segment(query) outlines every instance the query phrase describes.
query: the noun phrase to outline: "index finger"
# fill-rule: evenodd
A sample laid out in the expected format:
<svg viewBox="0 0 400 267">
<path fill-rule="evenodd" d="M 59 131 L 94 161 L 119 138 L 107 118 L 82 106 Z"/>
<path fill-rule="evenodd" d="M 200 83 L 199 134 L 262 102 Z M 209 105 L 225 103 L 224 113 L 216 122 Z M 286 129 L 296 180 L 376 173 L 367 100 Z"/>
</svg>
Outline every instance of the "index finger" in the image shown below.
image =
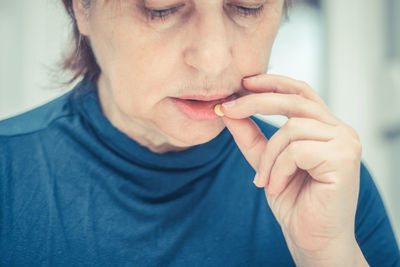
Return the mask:
<svg viewBox="0 0 400 267">
<path fill-rule="evenodd" d="M 305 82 L 300 80 L 296 80 L 285 76 L 273 74 L 260 74 L 254 76 L 243 79 L 243 86 L 247 89 L 254 92 L 266 92 L 288 94 L 296 94 L 320 104 L 327 108 L 326 104 L 320 96 Z"/>
<path fill-rule="evenodd" d="M 256 114 L 267 115 L 282 115 L 290 118 L 294 117 L 305 118 L 310 118 L 332 125 L 336 125 L 341 122 L 327 109 L 325 109 L 315 102 L 302 97 L 296 94 L 285 94 L 263 93 L 258 93 L 244 96 L 232 101 L 224 103 L 220 107 L 223 114 L 228 117 L 234 119 L 242 119 Z"/>
</svg>

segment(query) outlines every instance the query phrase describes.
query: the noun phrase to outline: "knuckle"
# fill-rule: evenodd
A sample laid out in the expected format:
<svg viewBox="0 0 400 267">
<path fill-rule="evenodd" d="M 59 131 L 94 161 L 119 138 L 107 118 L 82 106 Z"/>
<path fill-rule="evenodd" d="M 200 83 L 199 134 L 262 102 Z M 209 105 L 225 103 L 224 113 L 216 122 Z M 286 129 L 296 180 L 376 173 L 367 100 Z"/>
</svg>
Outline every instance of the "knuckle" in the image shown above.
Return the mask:
<svg viewBox="0 0 400 267">
<path fill-rule="evenodd" d="M 344 124 L 337 126 L 337 133 L 340 137 L 340 135 L 344 136 L 348 136 L 357 141 L 361 140 L 360 139 L 358 132 L 353 128 L 349 125 L 347 124 Z"/>
<path fill-rule="evenodd" d="M 295 117 L 296 115 L 296 110 L 303 110 L 304 103 L 302 97 L 298 95 L 291 95 L 291 101 L 288 102 L 284 112 L 284 115 L 288 117 L 288 118 Z"/>
<path fill-rule="evenodd" d="M 301 87 L 303 87 L 305 89 L 310 90 L 311 88 L 311 86 L 306 82 L 302 80 L 298 80 L 299 83 Z"/>
<path fill-rule="evenodd" d="M 305 103 L 304 109 L 307 111 L 308 110 L 312 112 L 313 115 L 314 113 L 316 117 L 317 117 L 321 115 L 322 116 L 321 110 L 320 106 L 316 103 L 311 101 L 307 101 L 306 105 Z"/>
<path fill-rule="evenodd" d="M 296 104 L 297 104 L 301 103 L 304 98 L 300 95 L 296 94 L 293 94 L 292 97 L 295 103 Z"/>
<path fill-rule="evenodd" d="M 358 141 L 356 141 L 355 144 L 355 148 L 356 156 L 357 158 L 361 158 L 363 147 L 362 149 L 362 144 Z"/>
<path fill-rule="evenodd" d="M 354 129 L 350 127 L 352 133 L 354 137 L 358 140 L 360 140 L 360 137 L 357 131 Z"/>
<path fill-rule="evenodd" d="M 313 89 L 311 85 L 306 82 L 302 80 L 297 80 L 299 84 L 299 87 L 303 88 L 301 89 L 303 90 L 299 93 L 302 95 L 306 97 L 307 98 L 312 97 L 313 101 L 314 100 L 323 107 L 329 110 L 328 106 L 326 104 L 319 94 Z"/>
<path fill-rule="evenodd" d="M 298 80 L 299 86 L 306 92 L 308 92 L 313 91 L 312 87 L 306 82 L 302 80 Z"/>
<path fill-rule="evenodd" d="M 299 125 L 299 119 L 296 117 L 295 117 L 288 119 L 288 121 L 286 123 L 286 127 L 289 129 L 293 129 L 298 127 Z"/>
<path fill-rule="evenodd" d="M 344 124 L 345 129 L 349 135 L 353 137 L 358 140 L 360 139 L 358 132 L 352 127 L 349 125 L 348 124 Z"/>
<path fill-rule="evenodd" d="M 361 144 L 358 142 L 354 142 L 351 146 L 347 146 L 347 149 L 343 151 L 343 158 L 346 162 L 350 162 L 354 163 L 359 162 L 359 161 L 361 157 L 361 151 L 362 153 Z"/>
<path fill-rule="evenodd" d="M 299 142 L 291 142 L 289 146 L 288 147 L 288 152 L 291 156 L 292 154 L 292 156 L 294 159 L 298 151 L 299 146 Z"/>
</svg>

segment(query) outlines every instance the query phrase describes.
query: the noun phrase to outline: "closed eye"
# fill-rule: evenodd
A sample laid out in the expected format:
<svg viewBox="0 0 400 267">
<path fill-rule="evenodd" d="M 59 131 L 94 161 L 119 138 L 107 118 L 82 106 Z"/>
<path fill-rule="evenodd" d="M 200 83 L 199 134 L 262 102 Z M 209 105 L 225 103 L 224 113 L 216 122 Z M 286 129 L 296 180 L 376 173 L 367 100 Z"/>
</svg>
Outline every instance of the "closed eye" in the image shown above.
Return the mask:
<svg viewBox="0 0 400 267">
<path fill-rule="evenodd" d="M 145 7 L 144 9 L 146 14 L 149 19 L 154 20 L 158 19 L 163 21 L 169 17 L 171 15 L 177 12 L 184 5 L 180 5 L 178 6 L 173 7 L 166 9 L 153 9 Z M 254 8 L 252 8 L 241 6 L 229 4 L 229 6 L 233 11 L 234 12 L 240 16 L 244 17 L 253 16 L 255 17 L 261 14 L 263 10 L 264 6 L 264 5 Z"/>
<path fill-rule="evenodd" d="M 262 5 L 256 8 L 252 8 L 240 6 L 234 5 L 229 5 L 234 11 L 234 12 L 243 17 L 253 16 L 257 16 L 260 15 L 263 10 L 264 6 L 265 5 Z"/>
<path fill-rule="evenodd" d="M 149 18 L 152 20 L 161 19 L 159 20 L 164 20 L 169 16 L 175 13 L 181 8 L 184 6 L 183 4 L 181 5 L 165 9 L 153 9 L 145 7 L 144 9 L 147 16 Z"/>
</svg>

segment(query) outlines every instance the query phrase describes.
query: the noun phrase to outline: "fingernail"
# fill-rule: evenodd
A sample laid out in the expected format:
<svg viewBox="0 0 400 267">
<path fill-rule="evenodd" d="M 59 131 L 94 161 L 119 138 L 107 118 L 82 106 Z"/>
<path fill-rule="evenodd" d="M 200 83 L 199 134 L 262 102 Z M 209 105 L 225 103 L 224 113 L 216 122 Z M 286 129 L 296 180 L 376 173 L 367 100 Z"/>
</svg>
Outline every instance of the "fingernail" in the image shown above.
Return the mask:
<svg viewBox="0 0 400 267">
<path fill-rule="evenodd" d="M 259 183 L 260 177 L 259 173 L 257 173 L 254 178 L 253 183 L 257 186 L 258 181 Z"/>
<path fill-rule="evenodd" d="M 256 80 L 257 78 L 257 76 L 253 76 L 249 77 L 243 78 L 243 80 Z"/>
<path fill-rule="evenodd" d="M 217 104 L 214 108 L 214 111 L 218 116 L 223 117 L 224 115 L 224 114 L 221 109 L 221 104 Z"/>
<path fill-rule="evenodd" d="M 227 102 L 226 102 L 221 105 L 225 108 L 230 108 L 234 106 L 235 104 L 235 100 Z"/>
</svg>

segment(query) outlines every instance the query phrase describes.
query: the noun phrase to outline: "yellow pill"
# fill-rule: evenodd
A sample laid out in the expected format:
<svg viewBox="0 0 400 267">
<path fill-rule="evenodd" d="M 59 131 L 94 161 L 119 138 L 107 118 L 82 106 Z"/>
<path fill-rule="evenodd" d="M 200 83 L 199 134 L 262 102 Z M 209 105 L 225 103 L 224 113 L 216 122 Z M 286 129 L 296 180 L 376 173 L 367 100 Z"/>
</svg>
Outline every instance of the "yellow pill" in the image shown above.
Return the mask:
<svg viewBox="0 0 400 267">
<path fill-rule="evenodd" d="M 214 110 L 217 115 L 221 117 L 225 116 L 224 115 L 224 114 L 221 109 L 221 104 L 217 104 L 216 106 L 215 104 Z"/>
</svg>

